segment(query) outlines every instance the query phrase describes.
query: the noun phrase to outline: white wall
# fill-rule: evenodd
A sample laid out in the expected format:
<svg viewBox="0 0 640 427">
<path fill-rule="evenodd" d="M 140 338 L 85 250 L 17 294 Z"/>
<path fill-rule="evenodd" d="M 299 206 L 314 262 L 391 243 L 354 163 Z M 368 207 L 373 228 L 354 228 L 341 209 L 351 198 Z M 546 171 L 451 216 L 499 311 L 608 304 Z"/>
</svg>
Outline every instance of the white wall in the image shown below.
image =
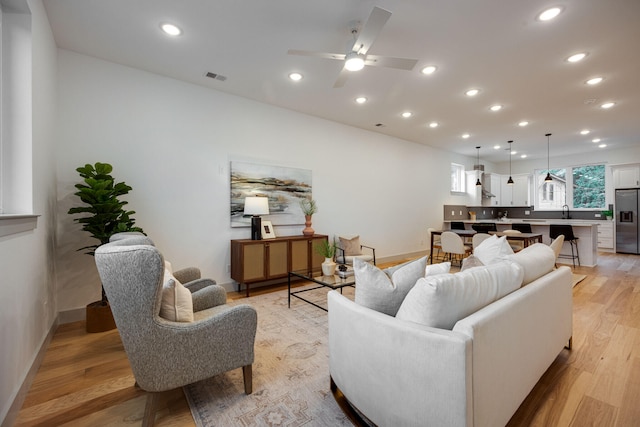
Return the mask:
<svg viewBox="0 0 640 427">
<path fill-rule="evenodd" d="M 55 165 L 52 161 L 56 154 L 53 142 L 57 71 L 56 66 L 56 48 L 41 0 L 28 1 L 32 12 L 32 32 L 33 84 L 32 113 L 28 120 L 32 129 L 32 158 L 28 159 L 32 167 L 33 194 L 29 201 L 35 214 L 40 214 L 37 227 L 34 231 L 16 234 L 0 238 L 0 341 L 2 349 L 0 355 L 0 422 L 6 419 L 9 410 L 41 346 L 53 324 L 57 313 L 55 297 L 54 266 L 53 262 L 55 210 Z M 31 73 L 22 72 L 25 78 L 30 79 Z"/>
<path fill-rule="evenodd" d="M 176 268 L 194 264 L 221 283 L 232 283 L 225 267 L 230 263 L 230 238 L 249 238 L 248 228 L 231 228 L 229 216 L 229 161 L 244 161 L 313 170 L 313 197 L 318 201 L 319 211 L 313 218 L 313 228 L 320 234 L 358 233 L 367 244 L 374 245 L 380 258 L 427 249 L 426 228 L 441 225 L 443 203 L 466 204 L 466 198 L 449 196 L 450 161 L 473 165 L 473 159 L 312 117 L 59 49 L 59 100 L 58 171 L 58 274 L 60 310 L 77 309 L 98 298 L 100 287 L 92 257 L 74 251 L 91 240 L 65 212 L 77 202 L 73 186 L 79 179 L 74 168 L 87 163 L 108 162 L 114 166 L 114 177 L 134 187 L 128 198 L 136 219 Z M 278 235 L 299 234 L 304 226 L 275 228 Z"/>
</svg>

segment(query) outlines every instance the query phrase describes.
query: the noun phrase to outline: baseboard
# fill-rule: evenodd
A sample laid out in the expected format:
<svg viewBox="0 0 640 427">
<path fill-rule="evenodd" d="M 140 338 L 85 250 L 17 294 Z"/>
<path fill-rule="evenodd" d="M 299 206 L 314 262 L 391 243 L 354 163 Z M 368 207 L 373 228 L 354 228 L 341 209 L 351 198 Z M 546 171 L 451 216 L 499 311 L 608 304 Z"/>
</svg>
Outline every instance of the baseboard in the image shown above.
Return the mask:
<svg viewBox="0 0 640 427">
<path fill-rule="evenodd" d="M 0 427 L 10 427 L 14 425 L 23 404 L 44 357 L 47 349 L 59 324 L 58 317 L 56 317 L 41 345 L 30 366 L 21 385 L 18 390 L 11 404 L 5 417 L 0 425 Z"/>
<path fill-rule="evenodd" d="M 74 323 L 72 322 L 82 321 L 86 320 L 86 307 L 79 308 L 70 310 L 62 311 L 58 313 L 58 323 L 61 324 Z"/>
</svg>

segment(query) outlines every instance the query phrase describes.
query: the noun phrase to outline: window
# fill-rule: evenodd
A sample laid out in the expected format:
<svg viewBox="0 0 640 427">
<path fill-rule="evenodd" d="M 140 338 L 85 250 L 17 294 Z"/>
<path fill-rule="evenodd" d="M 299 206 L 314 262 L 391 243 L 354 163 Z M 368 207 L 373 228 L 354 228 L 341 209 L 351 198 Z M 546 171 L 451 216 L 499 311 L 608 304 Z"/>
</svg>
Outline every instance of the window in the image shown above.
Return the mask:
<svg viewBox="0 0 640 427">
<path fill-rule="evenodd" d="M 548 170 L 553 181 L 545 182 L 547 170 L 537 170 L 535 174 L 537 191 L 536 195 L 535 208 L 539 210 L 561 210 L 565 204 L 571 209 L 605 209 L 605 165 L 596 165 L 578 166 Z"/>
<path fill-rule="evenodd" d="M 451 192 L 461 193 L 465 193 L 465 171 L 464 166 L 459 164 L 451 163 Z"/>
</svg>

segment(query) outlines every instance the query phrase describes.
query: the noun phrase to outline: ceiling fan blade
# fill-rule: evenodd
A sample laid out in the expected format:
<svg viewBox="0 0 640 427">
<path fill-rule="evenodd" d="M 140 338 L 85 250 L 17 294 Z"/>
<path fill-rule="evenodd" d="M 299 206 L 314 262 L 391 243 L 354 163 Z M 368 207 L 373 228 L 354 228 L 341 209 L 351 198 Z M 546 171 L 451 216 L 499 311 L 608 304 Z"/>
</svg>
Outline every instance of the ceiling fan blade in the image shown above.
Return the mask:
<svg viewBox="0 0 640 427">
<path fill-rule="evenodd" d="M 362 54 L 366 54 L 382 30 L 382 29 L 390 17 L 392 13 L 379 7 L 374 7 L 367 21 L 360 32 L 352 50 Z"/>
<path fill-rule="evenodd" d="M 340 60 L 344 60 L 346 56 L 345 54 L 328 53 L 322 52 L 317 52 L 291 49 L 286 52 L 290 55 L 308 56 L 317 57 L 325 59 Z"/>
<path fill-rule="evenodd" d="M 414 68 L 418 61 L 417 59 L 399 58 L 392 57 L 373 55 L 367 55 L 365 61 L 365 65 L 370 66 L 376 66 L 406 70 L 410 71 Z"/>
<path fill-rule="evenodd" d="M 343 87 L 351 72 L 345 68 L 342 68 L 334 84 L 333 88 L 338 88 Z"/>
</svg>

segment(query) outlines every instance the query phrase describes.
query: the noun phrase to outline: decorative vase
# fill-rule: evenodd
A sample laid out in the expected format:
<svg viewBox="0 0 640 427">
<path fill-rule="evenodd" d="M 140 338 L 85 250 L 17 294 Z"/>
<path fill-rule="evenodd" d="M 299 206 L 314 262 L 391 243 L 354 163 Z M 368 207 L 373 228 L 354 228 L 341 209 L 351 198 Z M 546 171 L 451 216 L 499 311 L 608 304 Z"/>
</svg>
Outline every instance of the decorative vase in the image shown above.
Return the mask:
<svg viewBox="0 0 640 427">
<path fill-rule="evenodd" d="M 312 223 L 311 220 L 312 216 L 310 215 L 305 215 L 305 227 L 303 230 L 303 235 L 308 236 L 313 236 L 315 232 L 314 232 L 313 228 L 311 228 Z"/>
<path fill-rule="evenodd" d="M 333 260 L 332 258 L 325 258 L 325 261 L 321 264 L 323 276 L 329 276 L 334 275 L 336 268 L 336 264 Z"/>
</svg>

